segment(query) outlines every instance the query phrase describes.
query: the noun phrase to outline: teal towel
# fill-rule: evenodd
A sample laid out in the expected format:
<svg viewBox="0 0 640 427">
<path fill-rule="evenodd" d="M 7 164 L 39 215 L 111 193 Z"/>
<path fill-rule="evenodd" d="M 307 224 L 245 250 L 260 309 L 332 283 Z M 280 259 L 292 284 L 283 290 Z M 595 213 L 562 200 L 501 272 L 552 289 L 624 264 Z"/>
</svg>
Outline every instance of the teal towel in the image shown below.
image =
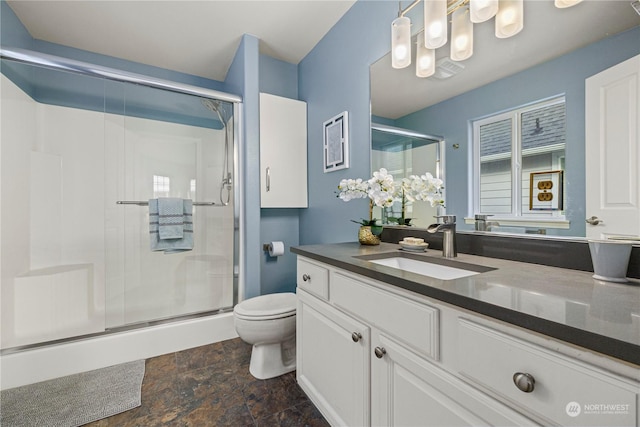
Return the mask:
<svg viewBox="0 0 640 427">
<path fill-rule="evenodd" d="M 182 216 L 183 227 L 182 232 L 182 238 L 176 238 L 164 239 L 160 238 L 159 225 L 159 203 L 158 199 L 149 199 L 149 219 L 150 249 L 153 251 L 163 251 L 165 254 L 176 253 L 192 250 L 194 245 L 193 234 L 192 209 L 192 201 L 188 199 L 181 200 Z"/>
<path fill-rule="evenodd" d="M 159 238 L 162 240 L 167 239 L 182 239 L 184 230 L 185 223 L 184 221 L 185 217 L 183 211 L 183 200 L 178 198 L 158 198 L 158 212 L 159 216 L 158 223 Z"/>
</svg>

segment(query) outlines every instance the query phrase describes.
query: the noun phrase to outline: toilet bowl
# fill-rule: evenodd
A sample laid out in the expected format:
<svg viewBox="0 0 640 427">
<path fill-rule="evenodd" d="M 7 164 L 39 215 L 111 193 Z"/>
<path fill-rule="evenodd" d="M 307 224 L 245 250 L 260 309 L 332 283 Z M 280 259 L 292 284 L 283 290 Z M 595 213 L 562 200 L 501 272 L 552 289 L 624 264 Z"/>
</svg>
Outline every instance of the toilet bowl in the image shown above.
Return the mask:
<svg viewBox="0 0 640 427">
<path fill-rule="evenodd" d="M 259 379 L 273 378 L 292 371 L 296 369 L 296 308 L 297 296 L 293 293 L 278 293 L 259 296 L 248 299 L 236 305 L 234 309 L 234 323 L 236 331 L 243 341 L 253 346 L 249 370 L 252 375 Z"/>
</svg>

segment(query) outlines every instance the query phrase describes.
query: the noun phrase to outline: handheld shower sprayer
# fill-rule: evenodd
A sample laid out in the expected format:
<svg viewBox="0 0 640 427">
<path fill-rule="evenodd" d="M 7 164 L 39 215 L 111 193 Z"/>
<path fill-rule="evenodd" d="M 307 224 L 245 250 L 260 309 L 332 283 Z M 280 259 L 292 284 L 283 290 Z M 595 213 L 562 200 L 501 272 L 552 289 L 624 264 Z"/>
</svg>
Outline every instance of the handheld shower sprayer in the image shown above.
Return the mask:
<svg viewBox="0 0 640 427">
<path fill-rule="evenodd" d="M 225 139 L 224 154 L 224 161 L 222 170 L 222 174 L 220 190 L 220 201 L 224 206 L 229 205 L 232 188 L 232 175 L 229 164 L 229 131 L 227 125 L 230 116 L 225 120 L 223 116 L 224 108 L 220 100 L 205 98 L 201 98 L 202 104 L 209 110 L 217 115 L 219 120 L 223 127 Z M 226 197 L 224 195 L 226 189 Z"/>
</svg>

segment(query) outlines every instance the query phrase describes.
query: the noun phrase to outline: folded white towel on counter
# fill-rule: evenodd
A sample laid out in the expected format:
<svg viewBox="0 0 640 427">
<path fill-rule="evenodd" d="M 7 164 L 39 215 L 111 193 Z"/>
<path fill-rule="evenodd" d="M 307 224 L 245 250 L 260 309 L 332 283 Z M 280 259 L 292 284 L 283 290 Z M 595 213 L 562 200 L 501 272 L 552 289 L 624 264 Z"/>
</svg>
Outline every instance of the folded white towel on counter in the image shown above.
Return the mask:
<svg viewBox="0 0 640 427">
<path fill-rule="evenodd" d="M 167 216 L 167 221 L 161 221 L 160 207 L 164 201 L 163 199 L 149 199 L 149 219 L 150 249 L 153 251 L 162 251 L 166 254 L 183 252 L 193 249 L 194 242 L 193 237 L 192 205 L 192 200 L 188 199 L 169 199 L 173 201 L 180 200 L 180 214 L 165 212 L 175 212 L 175 207 L 178 203 L 174 202 L 168 203 L 169 210 L 162 210 Z M 164 236 L 177 236 L 181 233 L 181 237 L 161 237 Z M 166 226 L 165 232 L 159 231 Z"/>
</svg>

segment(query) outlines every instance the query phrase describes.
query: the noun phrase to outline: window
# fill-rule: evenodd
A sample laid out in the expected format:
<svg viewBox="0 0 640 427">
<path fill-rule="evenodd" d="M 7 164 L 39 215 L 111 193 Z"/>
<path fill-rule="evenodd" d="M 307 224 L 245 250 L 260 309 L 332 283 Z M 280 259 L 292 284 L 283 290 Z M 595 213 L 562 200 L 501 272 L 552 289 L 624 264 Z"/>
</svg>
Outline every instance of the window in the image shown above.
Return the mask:
<svg viewBox="0 0 640 427">
<path fill-rule="evenodd" d="M 153 189 L 155 197 L 168 197 L 170 190 L 170 177 L 154 175 L 153 178 Z"/>
<path fill-rule="evenodd" d="M 473 122 L 474 172 L 474 213 L 491 214 L 496 216 L 527 219 L 540 218 L 556 218 L 564 216 L 561 210 L 530 210 L 530 178 L 532 173 L 564 170 L 566 128 L 565 97 L 559 97 L 482 119 Z M 564 195 L 564 191 L 557 193 Z"/>
</svg>

